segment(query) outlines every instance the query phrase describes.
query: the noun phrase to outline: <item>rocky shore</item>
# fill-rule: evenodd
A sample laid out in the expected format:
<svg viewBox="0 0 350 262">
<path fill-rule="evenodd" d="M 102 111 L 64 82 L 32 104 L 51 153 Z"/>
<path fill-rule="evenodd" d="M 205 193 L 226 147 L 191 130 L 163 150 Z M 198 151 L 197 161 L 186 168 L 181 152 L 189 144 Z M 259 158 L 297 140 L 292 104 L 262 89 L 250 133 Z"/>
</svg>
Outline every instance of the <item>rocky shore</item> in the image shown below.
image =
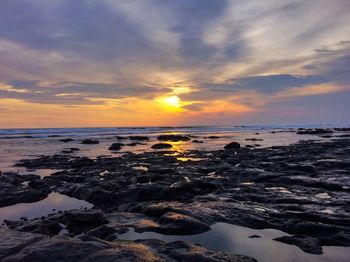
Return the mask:
<svg viewBox="0 0 350 262">
<path fill-rule="evenodd" d="M 17 165 L 32 169 L 57 169 L 64 170 L 43 178 L 36 175 L 18 175 L 10 173 L 0 175 L 0 206 L 8 206 L 18 203 L 39 201 L 53 191 L 92 203 L 95 209 L 60 212 L 39 219 L 16 221 L 5 221 L 5 225 L 0 229 L 0 261 L 43 261 L 48 257 L 53 261 L 256 261 L 252 258 L 209 250 L 200 246 L 179 241 L 168 243 L 156 239 L 131 241 L 121 240 L 119 236 L 132 228 L 137 232 L 155 232 L 167 235 L 190 235 L 208 231 L 213 223 L 222 222 L 258 229 L 270 228 L 280 230 L 289 234 L 274 240 L 297 246 L 307 253 L 322 254 L 322 246 L 350 246 L 350 139 L 345 136 L 323 142 L 313 141 L 303 141 L 287 146 L 276 146 L 268 148 L 242 147 L 234 141 L 218 151 L 201 151 L 195 150 L 174 154 L 166 141 L 188 141 L 194 138 L 178 136 L 160 136 L 161 143 L 152 146 L 159 151 L 136 154 L 128 152 L 117 157 L 100 157 L 93 159 L 73 155 L 69 152 L 19 161 Z M 330 131 L 299 130 L 299 134 L 314 133 L 330 135 Z M 122 139 L 116 137 L 117 143 L 110 150 L 118 150 L 123 146 Z M 135 141 L 147 141 L 145 137 L 133 137 L 128 139 Z"/>
</svg>

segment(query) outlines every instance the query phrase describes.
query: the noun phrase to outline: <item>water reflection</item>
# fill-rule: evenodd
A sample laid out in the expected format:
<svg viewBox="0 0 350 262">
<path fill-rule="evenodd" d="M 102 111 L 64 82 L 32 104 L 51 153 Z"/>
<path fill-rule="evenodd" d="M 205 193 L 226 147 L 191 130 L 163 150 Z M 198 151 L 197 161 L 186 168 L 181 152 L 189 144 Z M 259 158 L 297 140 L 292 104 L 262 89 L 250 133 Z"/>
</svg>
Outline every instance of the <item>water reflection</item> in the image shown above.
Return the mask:
<svg viewBox="0 0 350 262">
<path fill-rule="evenodd" d="M 324 254 L 320 255 L 313 255 L 304 252 L 296 246 L 289 245 L 272 240 L 277 237 L 289 235 L 281 231 L 272 229 L 257 230 L 224 223 L 217 223 L 212 226 L 210 231 L 200 234 L 188 236 L 176 236 L 164 235 L 152 232 L 138 233 L 131 229 L 125 234 L 118 235 L 119 239 L 131 240 L 156 238 L 168 242 L 180 240 L 200 244 L 209 249 L 251 256 L 261 262 L 269 262 L 273 261 L 286 262 L 293 262 L 297 261 L 310 262 L 324 262 L 328 261 L 347 262 L 350 256 L 350 248 L 346 247 L 324 247 Z M 262 238 L 249 238 L 253 235 L 257 235 Z"/>
<path fill-rule="evenodd" d="M 89 209 L 93 207 L 93 205 L 85 201 L 76 199 L 68 196 L 53 192 L 48 195 L 48 197 L 40 201 L 32 203 L 22 203 L 6 207 L 0 208 L 0 224 L 5 220 L 19 220 L 23 217 L 30 219 L 42 217 L 55 212 L 75 209 Z"/>
</svg>

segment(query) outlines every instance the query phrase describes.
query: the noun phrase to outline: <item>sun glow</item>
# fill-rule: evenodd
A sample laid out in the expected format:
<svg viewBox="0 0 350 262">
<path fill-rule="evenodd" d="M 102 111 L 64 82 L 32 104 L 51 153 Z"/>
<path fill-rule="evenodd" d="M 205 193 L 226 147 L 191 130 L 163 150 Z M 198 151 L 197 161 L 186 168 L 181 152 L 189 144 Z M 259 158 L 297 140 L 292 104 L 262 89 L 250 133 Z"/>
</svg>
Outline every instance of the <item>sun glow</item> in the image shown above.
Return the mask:
<svg viewBox="0 0 350 262">
<path fill-rule="evenodd" d="M 162 102 L 168 106 L 174 107 L 176 108 L 180 108 L 180 98 L 177 96 L 170 96 L 168 97 L 164 97 Z"/>
</svg>

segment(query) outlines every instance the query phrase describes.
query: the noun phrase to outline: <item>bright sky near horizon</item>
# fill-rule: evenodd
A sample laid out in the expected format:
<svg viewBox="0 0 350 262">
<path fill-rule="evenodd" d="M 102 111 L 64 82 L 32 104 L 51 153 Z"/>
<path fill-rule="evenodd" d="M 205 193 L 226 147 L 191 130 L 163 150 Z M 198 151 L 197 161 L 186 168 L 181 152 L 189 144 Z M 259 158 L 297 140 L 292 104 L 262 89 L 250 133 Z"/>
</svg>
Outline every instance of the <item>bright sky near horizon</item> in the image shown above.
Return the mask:
<svg viewBox="0 0 350 262">
<path fill-rule="evenodd" d="M 310 123 L 350 123 L 350 0 L 250 0 L 90 0 L 0 0 L 0 128 L 33 127 L 128 126 L 243 124 Z"/>
</svg>

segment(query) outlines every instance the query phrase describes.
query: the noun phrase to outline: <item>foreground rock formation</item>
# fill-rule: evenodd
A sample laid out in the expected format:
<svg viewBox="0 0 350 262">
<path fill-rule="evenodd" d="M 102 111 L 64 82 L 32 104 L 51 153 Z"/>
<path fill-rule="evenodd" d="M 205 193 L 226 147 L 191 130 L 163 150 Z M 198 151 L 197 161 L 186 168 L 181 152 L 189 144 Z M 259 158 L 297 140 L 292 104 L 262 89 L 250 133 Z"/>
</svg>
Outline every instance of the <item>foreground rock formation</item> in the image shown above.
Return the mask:
<svg viewBox="0 0 350 262">
<path fill-rule="evenodd" d="M 298 246 L 307 253 L 322 254 L 322 246 L 350 246 L 350 141 L 347 137 L 327 142 L 303 141 L 294 145 L 265 148 L 245 148 L 233 143 L 224 150 L 214 151 L 190 151 L 175 156 L 166 151 L 147 152 L 139 154 L 127 153 L 119 157 L 100 157 L 94 160 L 84 157 L 73 157 L 69 155 L 56 155 L 21 161 L 18 165 L 33 169 L 52 168 L 64 170 L 42 179 L 30 176 L 27 185 L 17 189 L 24 179 L 19 176 L 12 180 L 8 179 L 9 175 L 0 175 L 0 182 L 6 185 L 2 191 L 14 186 L 16 199 L 27 198 L 30 191 L 34 202 L 53 191 L 93 203 L 96 209 L 91 210 L 71 211 L 31 221 L 6 221 L 9 229 L 1 229 L 1 236 L 13 240 L 6 244 L 1 240 L 1 253 L 6 255 L 3 261 L 38 261 L 52 249 L 52 261 L 60 261 L 61 252 L 72 252 L 72 261 L 109 261 L 116 258 L 122 261 L 162 261 L 166 260 L 183 261 L 254 261 L 249 258 L 216 252 L 182 242 L 166 243 L 158 240 L 130 241 L 118 240 L 118 235 L 133 227 L 136 232 L 150 231 L 165 234 L 194 234 L 210 230 L 210 225 L 216 222 L 225 222 L 258 229 L 269 228 L 277 229 L 291 234 L 275 240 Z M 3 201 L 1 205 L 10 205 L 17 201 Z M 199 160 L 178 161 L 179 157 Z M 19 231 L 23 232 L 23 239 L 19 239 Z"/>
</svg>

